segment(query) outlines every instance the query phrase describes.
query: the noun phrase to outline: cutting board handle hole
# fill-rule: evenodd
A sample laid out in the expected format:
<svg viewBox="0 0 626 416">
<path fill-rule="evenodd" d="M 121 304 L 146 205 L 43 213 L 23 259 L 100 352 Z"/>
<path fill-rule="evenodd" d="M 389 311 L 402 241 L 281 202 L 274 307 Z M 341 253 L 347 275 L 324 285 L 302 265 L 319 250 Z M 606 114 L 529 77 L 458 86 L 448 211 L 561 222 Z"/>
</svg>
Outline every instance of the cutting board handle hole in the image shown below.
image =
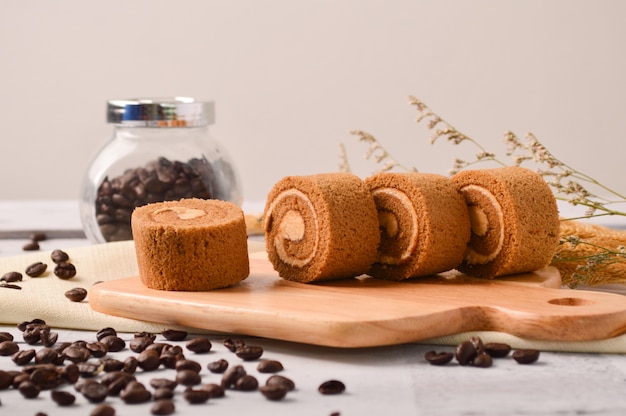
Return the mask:
<svg viewBox="0 0 626 416">
<path fill-rule="evenodd" d="M 555 305 L 564 306 L 581 306 L 593 304 L 594 302 L 586 299 L 570 297 L 566 297 L 564 298 L 557 298 L 549 300 L 548 303 Z"/>
</svg>

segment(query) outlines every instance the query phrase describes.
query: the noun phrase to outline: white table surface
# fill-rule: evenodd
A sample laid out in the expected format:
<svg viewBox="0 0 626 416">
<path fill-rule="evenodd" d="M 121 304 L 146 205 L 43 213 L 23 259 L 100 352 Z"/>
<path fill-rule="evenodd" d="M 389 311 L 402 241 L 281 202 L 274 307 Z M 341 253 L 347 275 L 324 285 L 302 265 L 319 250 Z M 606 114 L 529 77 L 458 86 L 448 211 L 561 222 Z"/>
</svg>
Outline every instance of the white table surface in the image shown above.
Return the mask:
<svg viewBox="0 0 626 416">
<path fill-rule="evenodd" d="M 175 399 L 177 414 L 204 415 L 262 414 L 273 415 L 329 415 L 335 411 L 342 416 L 351 415 L 622 415 L 626 414 L 626 356 L 615 354 L 589 354 L 542 352 L 539 361 L 532 365 L 518 365 L 511 358 L 496 360 L 491 368 L 464 367 L 454 363 L 442 367 L 432 366 L 425 361 L 424 354 L 431 349 L 452 351 L 453 347 L 412 344 L 366 349 L 336 349 L 304 345 L 266 339 L 245 338 L 247 343 L 264 347 L 264 358 L 279 359 L 286 368 L 282 373 L 296 381 L 297 389 L 280 402 L 269 402 L 257 392 L 228 391 L 226 398 L 213 400 L 201 405 L 188 405 L 182 397 L 182 387 L 177 387 Z M 0 238 L 0 257 L 22 254 L 22 247 L 29 239 L 15 235 L 21 230 L 80 230 L 77 205 L 72 201 L 0 201 L 0 236 L 12 234 L 11 238 Z M 40 411 L 50 415 L 87 415 L 93 407 L 78 392 L 76 404 L 68 408 L 57 407 L 51 400 L 49 391 L 43 391 L 38 399 L 26 400 L 14 389 L 0 391 L 0 415 L 33 415 Z M 186 356 L 203 364 L 203 383 L 219 382 L 219 376 L 209 373 L 205 364 L 220 358 L 226 358 L 231 365 L 242 363 L 248 372 L 263 382 L 268 376 L 256 372 L 256 362 L 244 363 L 222 346 L 223 337 L 212 337 L 214 348 L 209 354 L 199 355 L 187 351 Z M 111 398 L 106 401 L 115 407 L 118 415 L 150 414 L 150 404 L 124 405 L 119 398 Z M 317 392 L 318 384 L 329 379 L 339 379 L 348 386 L 344 395 L 324 396 Z M 52 238 L 41 243 L 42 249 L 69 248 L 90 243 L 81 238 Z M 94 332 L 59 330 L 59 341 L 95 340 Z M 173 370 L 161 369 L 151 373 L 136 372 L 138 379 L 146 383 L 153 377 L 174 377 Z M 0 325 L 0 330 L 13 333 L 23 350 L 27 348 L 16 326 Z M 8 357 L 0 357 L 0 370 L 12 370 L 17 368 Z M 118 353 L 109 353 L 116 359 L 135 354 L 127 349 Z M 122 334 L 123 339 L 130 340 L 133 334 Z M 74 391 L 72 386 L 66 385 L 62 389 Z"/>
</svg>

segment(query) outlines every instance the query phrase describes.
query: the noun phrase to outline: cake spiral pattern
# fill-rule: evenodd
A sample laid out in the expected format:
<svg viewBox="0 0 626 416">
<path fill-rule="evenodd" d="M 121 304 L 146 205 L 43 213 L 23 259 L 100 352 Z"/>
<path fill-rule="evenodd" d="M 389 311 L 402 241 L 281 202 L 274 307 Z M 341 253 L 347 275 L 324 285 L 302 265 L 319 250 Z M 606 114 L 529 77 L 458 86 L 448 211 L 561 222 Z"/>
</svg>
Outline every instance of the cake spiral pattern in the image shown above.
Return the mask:
<svg viewBox="0 0 626 416">
<path fill-rule="evenodd" d="M 355 175 L 347 173 L 324 173 L 307 176 L 287 176 L 276 183 L 268 195 L 263 216 L 263 227 L 265 231 L 266 245 L 269 259 L 282 278 L 299 282 L 311 282 L 358 276 L 367 272 L 375 260 L 379 238 L 377 212 L 373 199 L 363 181 Z"/>
<path fill-rule="evenodd" d="M 464 196 L 467 204 L 471 223 L 471 237 L 463 261 L 458 269 L 466 274 L 489 278 L 510 274 L 534 271 L 549 264 L 559 243 L 560 222 L 555 198 L 547 184 L 540 175 L 528 169 L 520 167 L 505 167 L 492 169 L 463 171 L 453 176 L 452 180 Z"/>
<path fill-rule="evenodd" d="M 380 173 L 365 180 L 373 196 L 378 212 L 381 238 L 377 260 L 368 273 L 374 277 L 392 280 L 397 280 L 440 273 L 455 268 L 463 259 L 466 247 L 470 237 L 470 222 L 466 204 L 464 199 L 450 179 L 441 175 L 422 173 Z"/>
</svg>

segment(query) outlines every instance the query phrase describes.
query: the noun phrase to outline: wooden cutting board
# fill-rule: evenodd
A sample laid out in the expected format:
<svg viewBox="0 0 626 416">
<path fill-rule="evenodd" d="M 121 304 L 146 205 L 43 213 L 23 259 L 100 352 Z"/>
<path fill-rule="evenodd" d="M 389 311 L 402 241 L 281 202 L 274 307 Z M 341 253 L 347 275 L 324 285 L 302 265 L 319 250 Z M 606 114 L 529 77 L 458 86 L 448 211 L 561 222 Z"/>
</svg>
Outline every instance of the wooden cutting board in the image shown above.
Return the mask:
<svg viewBox="0 0 626 416">
<path fill-rule="evenodd" d="M 91 287 L 88 303 L 94 310 L 108 314 L 170 325 L 174 324 L 222 332 L 257 336 L 334 347 L 364 347 L 397 344 L 471 331 L 494 330 L 529 339 L 552 341 L 586 341 L 610 338 L 626 332 L 626 297 L 608 293 L 562 289 L 558 271 L 550 267 L 536 272 L 489 280 L 471 278 L 461 274 L 453 273 L 401 282 L 389 282 L 366 277 L 316 284 L 295 283 L 279 278 L 268 259 L 250 257 L 251 275 L 235 287 L 205 292 L 180 292 L 152 290 L 144 287 L 138 276 L 104 282 Z"/>
</svg>

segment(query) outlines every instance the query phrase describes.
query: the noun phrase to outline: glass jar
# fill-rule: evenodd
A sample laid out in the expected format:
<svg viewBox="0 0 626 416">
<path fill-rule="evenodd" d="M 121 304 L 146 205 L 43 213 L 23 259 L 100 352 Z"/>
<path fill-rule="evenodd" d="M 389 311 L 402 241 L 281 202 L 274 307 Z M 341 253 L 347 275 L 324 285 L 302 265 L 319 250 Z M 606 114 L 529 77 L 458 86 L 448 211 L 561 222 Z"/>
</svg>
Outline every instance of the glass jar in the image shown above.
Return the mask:
<svg viewBox="0 0 626 416">
<path fill-rule="evenodd" d="M 132 239 L 130 220 L 133 208 L 150 203 L 185 198 L 219 199 L 241 204 L 240 184 L 236 170 L 229 158 L 210 134 L 209 125 L 214 123 L 214 102 L 198 102 L 192 98 L 177 97 L 173 98 L 120 100 L 109 101 L 107 107 L 107 121 L 114 125 L 113 137 L 99 152 L 88 168 L 81 192 L 81 220 L 85 234 L 90 241 L 100 243 Z"/>
</svg>

